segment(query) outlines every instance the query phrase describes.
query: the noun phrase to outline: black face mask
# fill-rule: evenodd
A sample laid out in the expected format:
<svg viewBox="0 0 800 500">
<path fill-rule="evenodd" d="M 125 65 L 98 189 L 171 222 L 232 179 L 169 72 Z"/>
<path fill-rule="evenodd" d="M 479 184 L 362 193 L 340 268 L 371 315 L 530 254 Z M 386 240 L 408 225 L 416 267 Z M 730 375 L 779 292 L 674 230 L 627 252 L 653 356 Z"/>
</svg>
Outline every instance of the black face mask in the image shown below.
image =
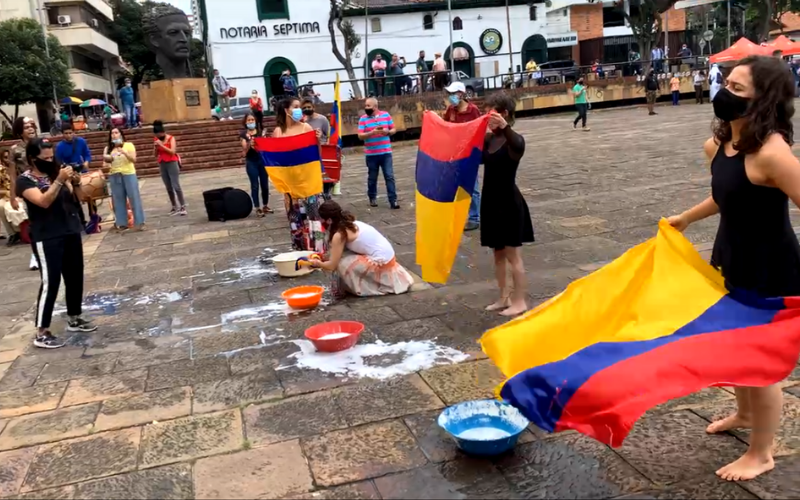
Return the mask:
<svg viewBox="0 0 800 500">
<path fill-rule="evenodd" d="M 303 109 L 303 114 L 307 116 L 311 116 L 314 114 L 314 110 L 312 109 Z"/>
<path fill-rule="evenodd" d="M 33 161 L 34 166 L 41 172 L 51 177 L 57 175 L 58 169 L 58 165 L 54 161 L 50 161 L 38 158 L 35 158 Z"/>
<path fill-rule="evenodd" d="M 741 97 L 734 94 L 725 87 L 717 92 L 712 102 L 713 107 L 716 117 L 725 122 L 730 122 L 743 117 L 746 112 L 749 105 L 750 99 Z"/>
<path fill-rule="evenodd" d="M 367 116 L 369 116 L 373 115 L 374 111 L 374 109 L 365 109 L 365 112 Z"/>
<path fill-rule="evenodd" d="M 162 141 L 165 139 L 165 134 L 156 134 L 156 138 Z"/>
</svg>

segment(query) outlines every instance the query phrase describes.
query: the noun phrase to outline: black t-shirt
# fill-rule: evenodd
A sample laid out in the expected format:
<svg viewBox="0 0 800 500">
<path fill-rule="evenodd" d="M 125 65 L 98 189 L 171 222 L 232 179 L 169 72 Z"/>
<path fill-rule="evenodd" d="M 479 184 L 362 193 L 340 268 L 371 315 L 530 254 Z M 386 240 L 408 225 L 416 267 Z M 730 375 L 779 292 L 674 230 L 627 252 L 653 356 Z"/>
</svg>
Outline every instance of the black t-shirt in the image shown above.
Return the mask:
<svg viewBox="0 0 800 500">
<path fill-rule="evenodd" d="M 35 242 L 44 241 L 82 232 L 82 226 L 78 212 L 78 207 L 72 195 L 66 186 L 62 186 L 58 196 L 48 208 L 43 208 L 26 200 L 27 211 L 30 224 L 30 237 Z M 18 197 L 23 198 L 22 193 L 29 189 L 34 188 L 38 189 L 43 193 L 50 189 L 51 182 L 48 177 L 36 177 L 30 171 L 26 171 L 16 179 L 16 193 Z"/>
<path fill-rule="evenodd" d="M 246 159 L 253 161 L 261 161 L 261 154 L 251 146 L 246 153 Z M 240 138 L 246 140 L 250 144 L 252 144 L 252 139 L 258 136 L 255 135 L 251 137 L 246 130 L 242 130 L 240 134 Z"/>
<path fill-rule="evenodd" d="M 647 91 L 657 91 L 659 87 L 657 79 L 653 77 L 648 76 L 645 81 L 645 87 Z"/>
</svg>

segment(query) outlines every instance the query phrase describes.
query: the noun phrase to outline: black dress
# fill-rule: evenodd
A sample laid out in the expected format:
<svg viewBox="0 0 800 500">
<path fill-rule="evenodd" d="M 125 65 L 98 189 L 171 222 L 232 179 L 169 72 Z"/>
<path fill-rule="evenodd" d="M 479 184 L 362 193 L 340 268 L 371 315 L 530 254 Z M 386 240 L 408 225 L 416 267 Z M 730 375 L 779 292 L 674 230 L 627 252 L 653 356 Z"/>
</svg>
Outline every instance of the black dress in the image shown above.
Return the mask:
<svg viewBox="0 0 800 500">
<path fill-rule="evenodd" d="M 739 153 L 731 158 L 727 156 L 722 144 L 712 162 L 712 196 L 720 211 L 720 222 L 712 253 L 711 264 L 720 269 L 729 288 L 746 290 L 764 298 L 800 296 L 800 246 L 791 225 L 787 195 L 781 189 L 755 185 L 748 179 L 745 168 L 745 154 Z"/>
<path fill-rule="evenodd" d="M 483 151 L 484 176 L 481 196 L 480 215 L 480 232 L 481 246 L 499 250 L 509 247 L 520 247 L 524 243 L 534 242 L 534 232 L 528 207 L 515 182 L 518 167 L 525 148 L 524 138 L 508 127 L 504 131 L 505 141 L 496 151 L 490 151 L 492 135 L 487 135 Z"/>
</svg>

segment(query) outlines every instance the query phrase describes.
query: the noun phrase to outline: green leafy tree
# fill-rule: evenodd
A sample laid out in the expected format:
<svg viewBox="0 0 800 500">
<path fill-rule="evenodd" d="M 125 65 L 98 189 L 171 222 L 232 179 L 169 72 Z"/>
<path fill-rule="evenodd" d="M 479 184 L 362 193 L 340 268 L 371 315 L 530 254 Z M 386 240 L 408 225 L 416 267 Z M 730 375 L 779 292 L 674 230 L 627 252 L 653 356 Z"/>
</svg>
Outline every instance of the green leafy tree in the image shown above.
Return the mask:
<svg viewBox="0 0 800 500">
<path fill-rule="evenodd" d="M 0 104 L 14 105 L 13 118 L 0 108 L 0 114 L 11 123 L 17 118 L 20 105 L 28 103 L 42 103 L 53 99 L 54 87 L 57 96 L 68 96 L 74 88 L 68 73 L 67 53 L 54 36 L 48 35 L 49 58 L 47 54 L 42 26 L 33 19 L 15 18 L 0 22 L 0 98 Z"/>
<path fill-rule="evenodd" d="M 349 6 L 350 0 L 330 0 L 330 9 L 328 23 L 328 29 L 330 36 L 333 54 L 344 67 L 350 80 L 355 80 L 356 77 L 352 61 L 353 55 L 361 41 L 360 37 L 356 31 L 351 20 L 343 20 L 343 10 Z M 356 84 L 351 85 L 355 99 L 361 99 L 362 97 L 360 86 Z M 335 27 L 339 32 L 343 39 L 344 44 L 343 51 L 339 48 Z"/>
<path fill-rule="evenodd" d="M 673 6 L 677 0 L 640 0 L 635 4 L 638 4 L 638 10 L 634 15 L 625 11 L 624 1 L 618 0 L 614 5 L 624 16 L 636 39 L 639 47 L 639 51 L 643 60 L 649 60 L 652 48 L 657 44 L 661 37 L 663 30 L 663 14 Z"/>
</svg>

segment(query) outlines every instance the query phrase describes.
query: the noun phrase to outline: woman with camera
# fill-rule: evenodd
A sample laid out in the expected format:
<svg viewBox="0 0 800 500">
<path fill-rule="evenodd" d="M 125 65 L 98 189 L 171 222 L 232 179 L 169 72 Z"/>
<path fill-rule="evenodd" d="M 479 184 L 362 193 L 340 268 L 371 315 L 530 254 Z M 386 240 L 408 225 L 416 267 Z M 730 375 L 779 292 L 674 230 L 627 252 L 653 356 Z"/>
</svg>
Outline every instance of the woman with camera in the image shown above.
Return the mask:
<svg viewBox="0 0 800 500">
<path fill-rule="evenodd" d="M 54 160 L 53 146 L 47 139 L 34 138 L 26 144 L 25 153 L 29 168 L 16 179 L 16 194 L 27 202 L 30 232 L 34 254 L 40 268 L 41 284 L 35 314 L 35 322 L 38 329 L 34 342 L 35 347 L 52 349 L 62 347 L 65 343 L 50 333 L 50 324 L 62 276 L 64 281 L 68 320 L 68 331 L 92 332 L 97 327 L 81 317 L 83 292 L 84 268 L 81 234 L 82 228 L 78 213 L 79 207 L 74 200 L 73 193 L 83 199 L 80 183 L 80 175 L 68 167 L 60 168 Z"/>
</svg>

